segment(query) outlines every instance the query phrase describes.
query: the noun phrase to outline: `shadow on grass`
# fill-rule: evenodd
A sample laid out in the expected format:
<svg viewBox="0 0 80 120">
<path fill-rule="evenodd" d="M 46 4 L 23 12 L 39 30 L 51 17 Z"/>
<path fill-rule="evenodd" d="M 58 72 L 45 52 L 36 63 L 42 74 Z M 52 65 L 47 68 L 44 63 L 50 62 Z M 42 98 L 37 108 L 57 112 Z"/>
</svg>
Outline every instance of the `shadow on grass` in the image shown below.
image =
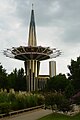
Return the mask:
<svg viewBox="0 0 80 120">
<path fill-rule="evenodd" d="M 48 115 L 37 120 L 80 120 L 80 113 L 79 113 L 74 116 L 70 116 L 57 113 L 53 113 L 53 114 Z"/>
</svg>

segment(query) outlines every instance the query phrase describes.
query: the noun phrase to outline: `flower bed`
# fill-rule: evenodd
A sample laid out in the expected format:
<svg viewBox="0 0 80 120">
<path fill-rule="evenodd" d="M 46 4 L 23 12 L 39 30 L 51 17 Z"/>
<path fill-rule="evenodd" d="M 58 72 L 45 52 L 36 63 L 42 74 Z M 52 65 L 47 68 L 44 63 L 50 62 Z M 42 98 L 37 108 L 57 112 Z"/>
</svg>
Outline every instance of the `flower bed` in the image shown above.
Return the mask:
<svg viewBox="0 0 80 120">
<path fill-rule="evenodd" d="M 14 90 L 10 90 L 10 91 L 8 94 L 6 90 L 4 91 L 1 90 L 0 93 L 0 114 L 4 114 L 2 113 L 8 114 L 9 112 L 19 110 L 28 108 L 37 106 L 42 105 L 44 101 L 44 97 L 40 94 L 35 94 L 24 92 L 18 91 L 20 92 L 15 92 Z"/>
</svg>

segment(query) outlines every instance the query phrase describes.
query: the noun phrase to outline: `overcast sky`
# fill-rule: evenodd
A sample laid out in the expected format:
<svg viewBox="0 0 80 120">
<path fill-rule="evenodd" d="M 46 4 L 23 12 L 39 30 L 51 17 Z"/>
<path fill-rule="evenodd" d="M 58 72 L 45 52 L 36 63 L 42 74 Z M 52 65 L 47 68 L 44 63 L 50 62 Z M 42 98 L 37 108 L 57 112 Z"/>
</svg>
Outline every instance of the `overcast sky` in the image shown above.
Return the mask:
<svg viewBox="0 0 80 120">
<path fill-rule="evenodd" d="M 68 65 L 70 64 L 71 60 L 72 59 L 76 60 L 76 58 L 80 56 L 80 0 L 0 0 L 0 57 L 0 61 L 4 68 L 9 72 L 13 71 L 13 69 L 17 67 L 18 68 L 24 67 L 24 63 L 21 61 L 9 58 L 6 58 L 1 52 L 5 49 L 13 47 L 11 46 L 17 47 L 23 45 L 27 45 L 28 35 L 28 31 L 30 19 L 31 9 L 32 3 L 34 3 L 35 19 L 36 25 L 37 37 L 38 45 L 46 46 L 50 46 L 52 48 L 56 47 L 56 48 L 61 50 L 62 51 L 62 55 L 61 56 L 56 58 L 57 59 L 52 59 L 50 60 L 55 60 L 57 65 L 57 74 L 60 73 L 65 73 L 65 74 L 69 72 L 67 66 Z M 48 61 L 51 61 L 49 60 L 48 60 L 41 63 L 41 67 L 40 74 L 48 74 Z"/>
</svg>

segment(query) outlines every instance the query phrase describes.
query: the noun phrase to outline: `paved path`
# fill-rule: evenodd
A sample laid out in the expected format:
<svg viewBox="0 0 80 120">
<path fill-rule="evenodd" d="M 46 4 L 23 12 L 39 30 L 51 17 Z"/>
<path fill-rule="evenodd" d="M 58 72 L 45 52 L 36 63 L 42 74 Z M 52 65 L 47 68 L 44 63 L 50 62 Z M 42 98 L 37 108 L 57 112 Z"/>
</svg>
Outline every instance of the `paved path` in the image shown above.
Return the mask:
<svg viewBox="0 0 80 120">
<path fill-rule="evenodd" d="M 37 110 L 32 111 L 19 114 L 12 116 L 0 119 L 1 120 L 36 120 L 51 113 L 53 112 L 50 110 L 39 109 Z"/>
</svg>

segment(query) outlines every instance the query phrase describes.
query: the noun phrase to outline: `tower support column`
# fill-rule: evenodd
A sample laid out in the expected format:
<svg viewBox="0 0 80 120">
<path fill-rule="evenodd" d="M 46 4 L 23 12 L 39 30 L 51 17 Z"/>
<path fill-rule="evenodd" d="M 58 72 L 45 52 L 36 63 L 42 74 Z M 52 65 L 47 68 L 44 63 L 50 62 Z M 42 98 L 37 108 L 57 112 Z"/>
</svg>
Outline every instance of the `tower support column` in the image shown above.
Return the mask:
<svg viewBox="0 0 80 120">
<path fill-rule="evenodd" d="M 38 82 L 37 78 L 39 73 L 39 70 L 40 62 L 36 60 L 27 60 L 29 61 L 25 61 L 25 69 L 26 75 L 27 87 L 27 91 L 33 91 L 38 90 Z"/>
</svg>

